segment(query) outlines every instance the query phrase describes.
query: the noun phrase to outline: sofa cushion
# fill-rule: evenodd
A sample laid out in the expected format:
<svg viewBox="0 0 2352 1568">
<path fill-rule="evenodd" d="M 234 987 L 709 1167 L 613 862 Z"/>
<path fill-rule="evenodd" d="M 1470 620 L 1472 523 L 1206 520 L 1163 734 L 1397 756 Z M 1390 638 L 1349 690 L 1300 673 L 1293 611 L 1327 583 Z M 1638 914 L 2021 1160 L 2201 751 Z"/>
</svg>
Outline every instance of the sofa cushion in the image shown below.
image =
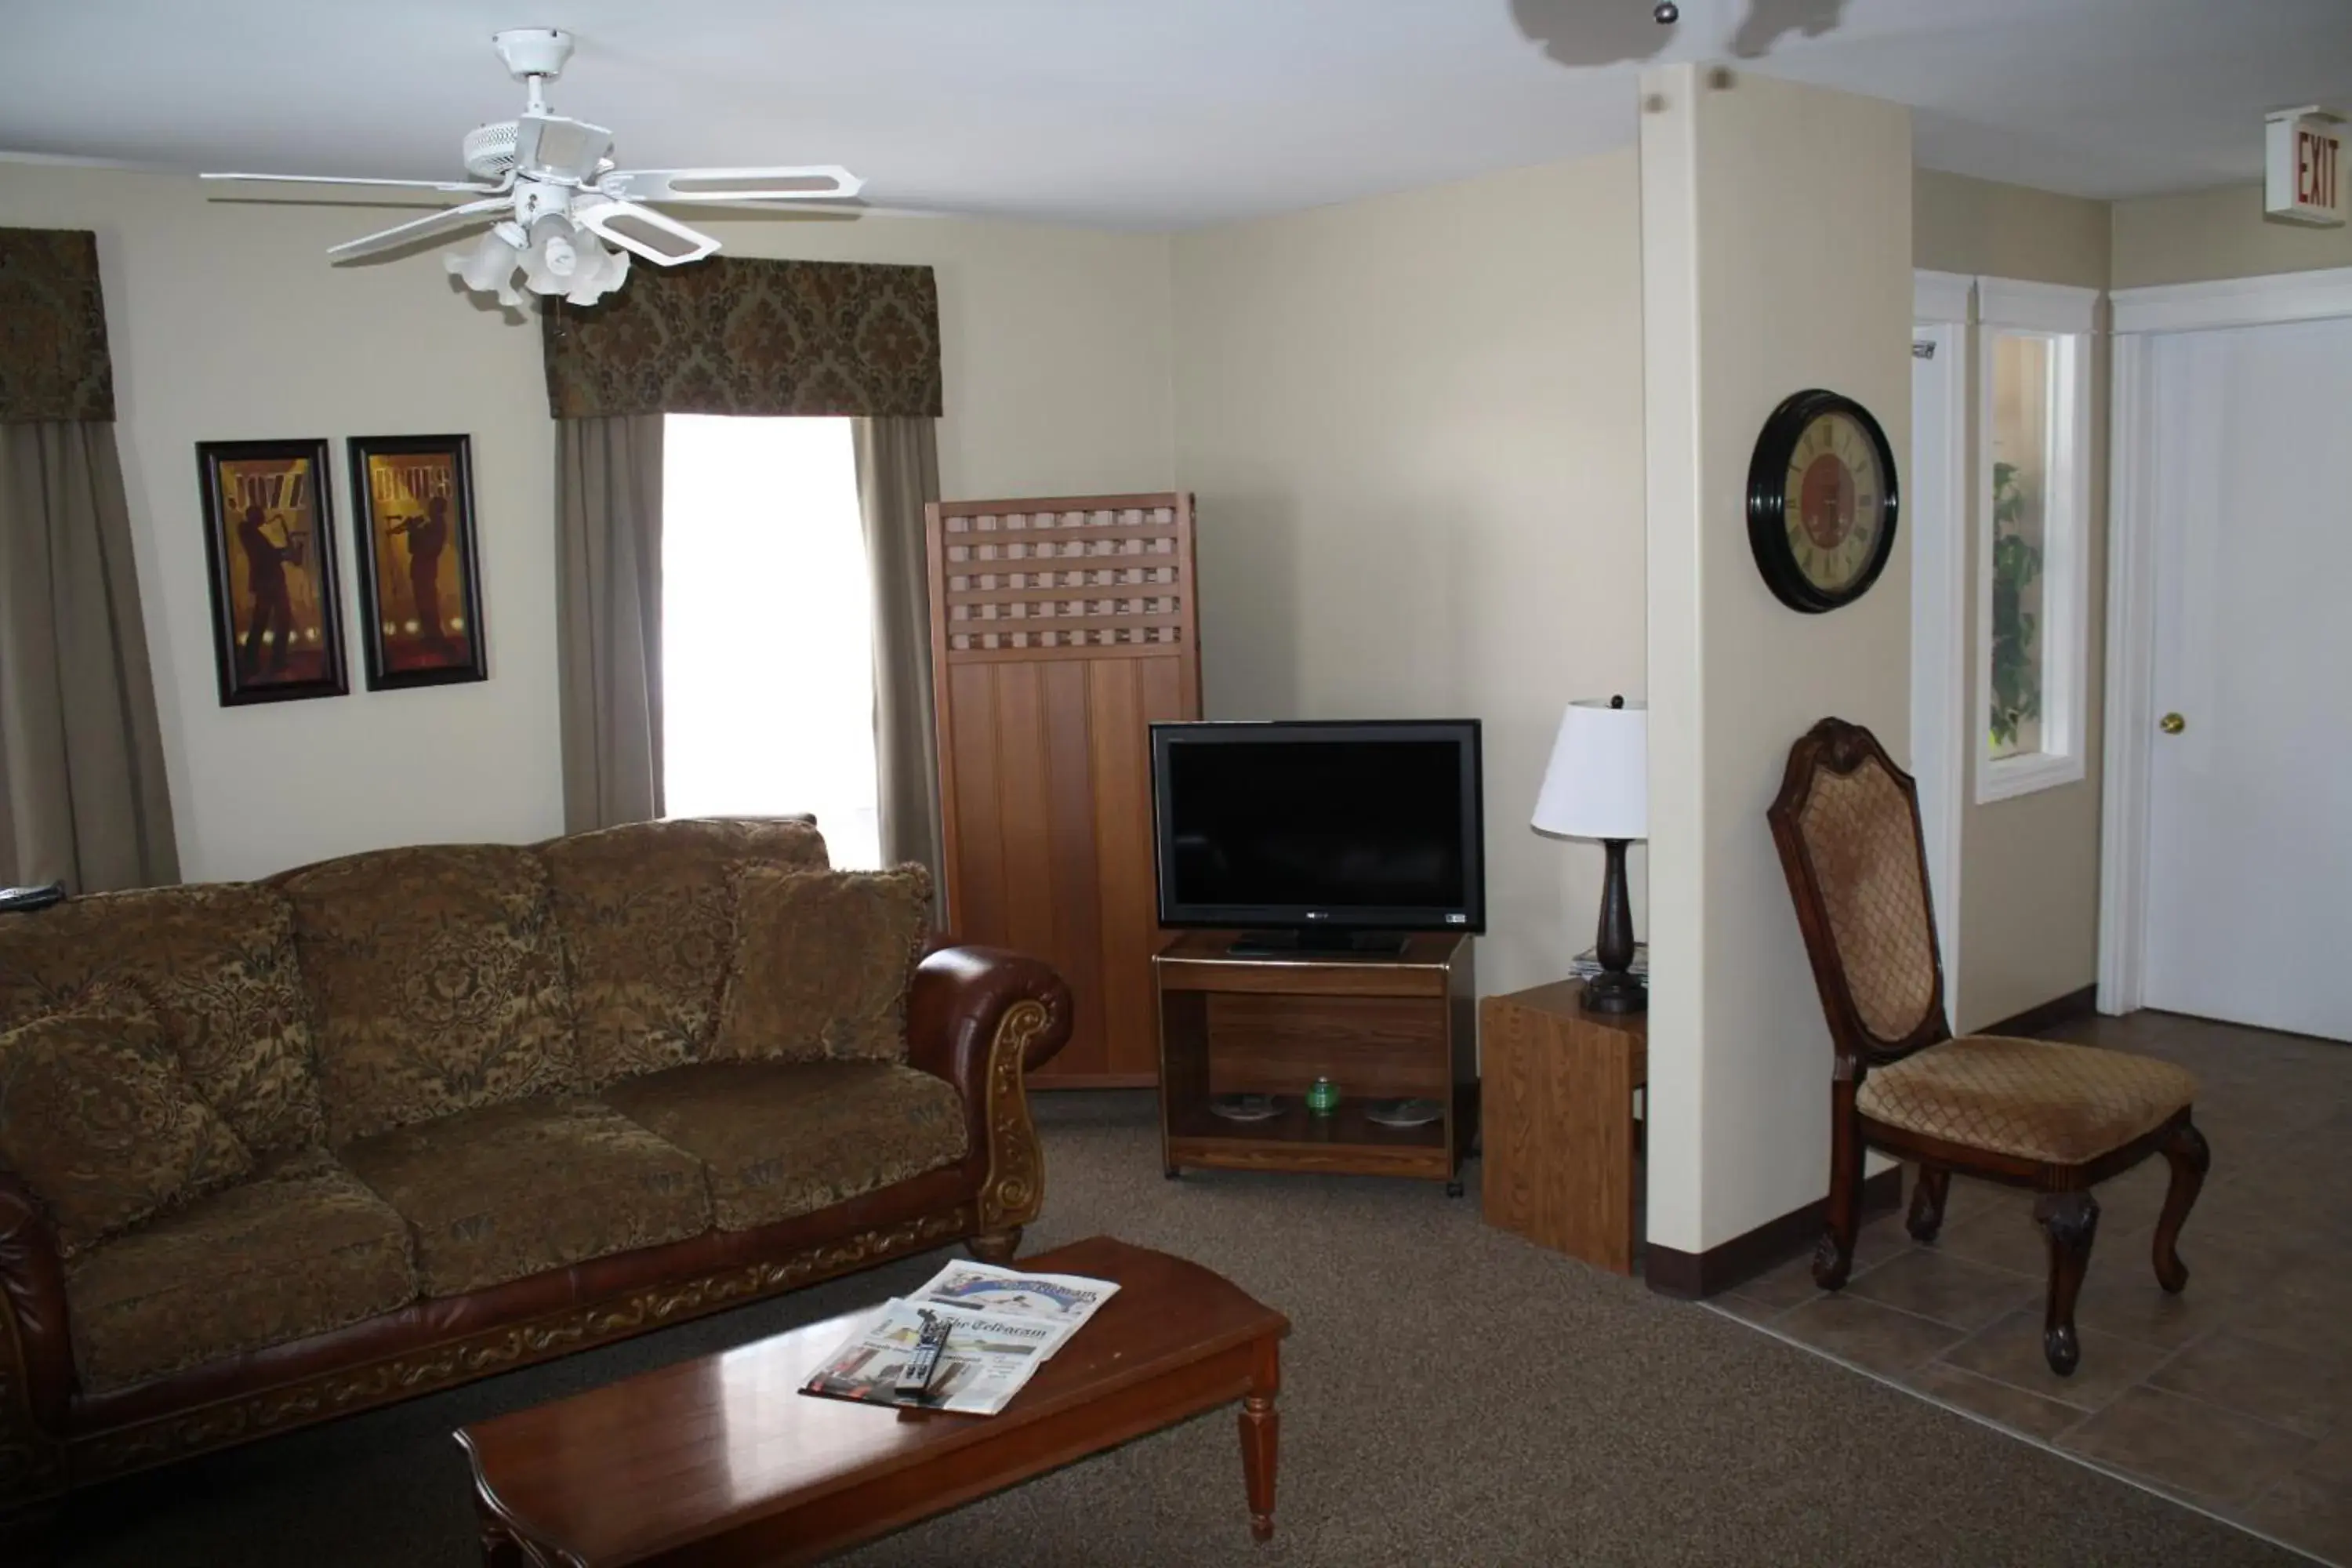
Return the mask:
<svg viewBox="0 0 2352 1568">
<path fill-rule="evenodd" d="M 361 1180 L 393 1206 L 408 1225 L 420 1289 L 427 1299 L 453 1296 L 614 1253 L 685 1239 L 710 1229 L 710 1211 L 700 1166 L 693 1157 L 604 1105 L 567 1096 L 492 1106 L 395 1130 L 343 1147 L 338 1155 Z"/>
<path fill-rule="evenodd" d="M 905 999 L 929 921 L 931 888 L 929 873 L 909 864 L 887 872 L 799 872 L 763 868 L 747 868 L 738 879 L 735 942 L 709 1060 L 905 1059 Z"/>
<path fill-rule="evenodd" d="M 150 1000 L 192 1088 L 257 1153 L 316 1144 L 324 1140 L 311 1035 L 287 900 L 276 889 L 228 882 L 79 897 L 45 910 L 0 920 L 0 1030 L 68 1006 L 92 985 L 127 983 Z"/>
<path fill-rule="evenodd" d="M 135 993 L 123 989 L 93 993 L 84 1009 L 37 1019 L 0 1035 L 0 1167 L 12 1171 L 44 1202 L 55 1224 L 60 1254 L 69 1257 L 141 1221 L 239 1179 L 253 1167 L 250 1153 L 222 1120 L 191 1091 L 165 1041 L 162 1023 Z"/>
<path fill-rule="evenodd" d="M 404 1307 L 416 1297 L 405 1228 L 389 1206 L 360 1184 L 322 1149 L 278 1155 L 258 1175 L 101 1245 L 68 1263 L 65 1277 L 75 1357 L 84 1392 L 98 1393 L 345 1326 Z"/>
<path fill-rule="evenodd" d="M 895 1063 L 851 1062 L 699 1064 L 629 1080 L 603 1090 L 602 1100 L 703 1162 L 718 1228 L 740 1231 L 807 1214 L 960 1161 L 969 1152 L 963 1103 L 956 1089 L 941 1079 Z"/>
<path fill-rule="evenodd" d="M 822 870 L 826 865 L 824 843 L 814 825 L 789 819 L 688 819 L 624 825 L 551 841 L 541 847 L 551 885 L 553 921 L 562 940 L 577 1014 L 580 1070 L 584 1083 L 593 1086 L 699 1059 L 715 1035 L 719 1001 L 734 943 L 734 871 L 742 864 Z"/>
<path fill-rule="evenodd" d="M 293 906 L 298 945 L 320 1033 L 320 1071 L 330 1133 L 336 1143 L 460 1111 L 569 1089 L 573 1080 L 570 1010 L 556 942 L 550 932 L 545 870 L 533 850 L 504 846 L 433 846 L 376 851 L 304 868 L 278 879 Z"/>
</svg>

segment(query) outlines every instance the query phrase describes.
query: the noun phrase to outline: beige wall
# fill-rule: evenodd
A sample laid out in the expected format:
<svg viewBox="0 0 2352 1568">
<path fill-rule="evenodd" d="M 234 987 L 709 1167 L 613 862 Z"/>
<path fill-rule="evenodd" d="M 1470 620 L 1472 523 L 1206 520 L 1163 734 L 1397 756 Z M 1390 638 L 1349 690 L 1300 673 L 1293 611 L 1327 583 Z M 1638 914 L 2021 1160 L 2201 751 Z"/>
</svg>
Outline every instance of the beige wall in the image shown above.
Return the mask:
<svg viewBox="0 0 2352 1568">
<path fill-rule="evenodd" d="M 1919 268 L 2093 288 L 2109 285 L 2109 204 L 1920 168 L 1913 177 L 1912 236 L 1914 265 Z"/>
<path fill-rule="evenodd" d="M 1976 1030 L 2093 984 L 2096 976 L 2105 572 L 2107 343 L 2103 335 L 2093 343 L 2092 475 L 2085 776 L 2081 782 L 1982 805 L 1973 801 L 1973 775 L 1960 811 L 1961 873 L 1955 942 L 1948 932 L 1948 976 L 1956 1028 Z M 2110 271 L 2109 204 L 1921 170 L 1914 178 L 1914 263 L 1921 269 L 2103 289 Z M 1969 697 L 1962 704 L 1970 763 L 1984 741 L 1976 701 L 1976 670 L 1985 653 L 1976 635 L 1981 584 L 1971 571 L 1967 595 Z M 1972 459 L 1967 479 L 1969 562 L 1978 562 L 1984 525 L 1980 463 Z M 1973 348 L 1966 402 L 1972 455 L 1979 450 L 1978 372 Z"/>
<path fill-rule="evenodd" d="M 2116 202 L 2112 211 L 2113 289 L 2229 279 L 2352 266 L 2352 226 L 2324 229 L 2267 220 L 2263 214 L 2263 184 L 2252 182 L 2181 195 Z"/>
<path fill-rule="evenodd" d="M 184 869 L 192 879 L 255 876 L 326 855 L 404 841 L 528 839 L 561 830 L 553 635 L 552 433 L 542 386 L 538 321 L 510 322 L 452 290 L 434 250 L 381 265 L 334 268 L 320 255 L 327 245 L 410 216 L 415 209 L 207 202 L 192 178 L 0 162 L 0 225 L 90 228 L 98 233 L 119 402 L 119 425 Z M 208 439 L 322 436 L 334 438 L 338 544 L 349 620 L 354 601 L 342 437 L 457 430 L 473 436 L 491 680 L 481 685 L 366 693 L 352 647 L 352 696 L 227 710 L 216 700 L 193 443 Z M 731 253 L 930 263 L 939 270 L 947 400 L 940 432 L 943 484 L 954 495 L 1164 489 L 1171 481 L 1166 240 L 1013 225 L 875 217 L 824 222 L 750 217 L 711 223 Z"/>
<path fill-rule="evenodd" d="M 1219 717 L 1475 716 L 1484 721 L 1490 932 L 1478 952 L 1482 991 L 1507 990 L 1555 977 L 1592 938 L 1601 872 L 1599 847 L 1538 837 L 1527 825 L 1563 703 L 1572 697 L 1643 691 L 1641 323 L 1637 170 L 1632 151 L 1176 237 L 1174 247 L 1177 479 L 1199 493 L 1205 706 Z"/>
<path fill-rule="evenodd" d="M 1642 128 L 1648 513 L 1652 946 L 1648 1237 L 1653 1244 L 1698 1253 L 1816 1199 L 1827 1190 L 1830 1044 L 1783 874 L 1764 821 L 1792 742 L 1824 714 L 1869 725 L 1899 757 L 1908 754 L 1909 555 L 1898 549 L 1878 584 L 1857 604 L 1823 616 L 1798 615 L 1770 595 L 1746 541 L 1743 496 L 1754 440 L 1773 408 L 1801 387 L 1844 391 L 1876 413 L 1898 455 L 1910 449 L 1911 174 L 1909 113 L 1893 105 L 1745 74 L 1713 83 L 1713 73 L 1678 65 L 1643 73 Z"/>
</svg>

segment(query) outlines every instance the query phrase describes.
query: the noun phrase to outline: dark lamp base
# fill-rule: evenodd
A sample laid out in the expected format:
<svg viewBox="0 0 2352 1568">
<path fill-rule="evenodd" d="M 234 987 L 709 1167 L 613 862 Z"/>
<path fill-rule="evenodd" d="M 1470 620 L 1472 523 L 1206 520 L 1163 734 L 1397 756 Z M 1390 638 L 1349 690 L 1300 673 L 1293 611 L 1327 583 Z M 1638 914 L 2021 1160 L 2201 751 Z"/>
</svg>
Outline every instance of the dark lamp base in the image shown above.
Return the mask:
<svg viewBox="0 0 2352 1568">
<path fill-rule="evenodd" d="M 1624 972 L 1605 972 L 1584 983 L 1580 1004 L 1585 1011 L 1599 1014 L 1622 1015 L 1645 1012 L 1647 1004 L 1646 984 Z"/>
</svg>

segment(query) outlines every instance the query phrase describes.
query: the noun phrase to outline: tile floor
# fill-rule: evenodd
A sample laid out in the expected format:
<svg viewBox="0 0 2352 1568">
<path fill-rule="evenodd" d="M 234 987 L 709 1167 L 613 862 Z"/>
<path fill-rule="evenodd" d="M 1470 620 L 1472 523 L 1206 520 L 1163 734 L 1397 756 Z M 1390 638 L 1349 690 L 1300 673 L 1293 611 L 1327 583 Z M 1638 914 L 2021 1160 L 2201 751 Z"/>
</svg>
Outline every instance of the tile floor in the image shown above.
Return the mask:
<svg viewBox="0 0 2352 1568">
<path fill-rule="evenodd" d="M 2160 1157 L 2098 1189 L 2101 1222 L 2078 1311 L 2083 1360 L 2070 1379 L 2050 1373 L 2039 1346 L 2046 1263 L 2029 1194 L 1956 1178 L 1937 1244 L 1916 1246 L 1895 1214 L 1866 1226 L 1848 1288 L 1832 1297 L 1812 1287 L 1808 1258 L 1780 1268 L 1709 1303 L 1782 1336 L 2200 1507 L 2327 1561 L 2352 1566 L 2352 1181 L 2343 1163 L 2352 1142 L 2352 1047 L 2146 1011 L 2125 1018 L 2091 1017 L 2051 1030 L 2053 1037 L 2159 1055 L 2189 1068 L 2201 1081 L 2197 1117 L 2212 1150 L 2212 1169 L 2179 1244 L 2192 1278 L 2179 1298 L 2160 1291 L 2150 1265 L 2152 1234 L 2168 1176 Z"/>
</svg>

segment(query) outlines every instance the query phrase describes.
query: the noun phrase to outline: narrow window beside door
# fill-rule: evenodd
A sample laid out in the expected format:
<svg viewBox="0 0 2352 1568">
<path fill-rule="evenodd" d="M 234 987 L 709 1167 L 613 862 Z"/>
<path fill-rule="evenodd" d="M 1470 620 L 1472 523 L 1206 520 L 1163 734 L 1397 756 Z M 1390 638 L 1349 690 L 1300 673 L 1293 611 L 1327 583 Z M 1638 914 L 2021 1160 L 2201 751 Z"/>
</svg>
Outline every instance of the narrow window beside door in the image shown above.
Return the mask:
<svg viewBox="0 0 2352 1568">
<path fill-rule="evenodd" d="M 1978 471 L 1976 799 L 1984 803 L 2080 780 L 2084 776 L 2089 550 L 2089 378 L 2093 293 L 1980 279 L 1979 294 L 1985 312 L 1978 358 L 1980 444 Z M 2000 313 L 2004 305 L 2017 313 L 2006 321 Z"/>
<path fill-rule="evenodd" d="M 880 864 L 873 721 L 871 592 L 860 518 L 850 421 L 844 418 L 740 418 L 671 416 L 664 426 L 663 659 L 666 810 L 672 816 L 815 814 L 835 867 L 868 868 Z"/>
</svg>

